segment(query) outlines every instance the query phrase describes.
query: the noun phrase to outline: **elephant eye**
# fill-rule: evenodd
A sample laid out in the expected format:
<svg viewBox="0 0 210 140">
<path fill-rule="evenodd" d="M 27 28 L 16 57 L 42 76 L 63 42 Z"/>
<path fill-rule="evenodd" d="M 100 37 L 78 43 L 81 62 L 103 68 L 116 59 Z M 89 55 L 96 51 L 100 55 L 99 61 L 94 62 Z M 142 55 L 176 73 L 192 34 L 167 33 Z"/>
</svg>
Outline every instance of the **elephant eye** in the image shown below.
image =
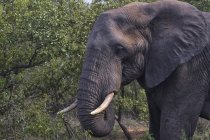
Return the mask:
<svg viewBox="0 0 210 140">
<path fill-rule="evenodd" d="M 119 55 L 123 55 L 123 52 L 124 54 L 126 50 L 124 46 L 120 45 L 116 45 L 115 48 L 115 54 Z"/>
</svg>

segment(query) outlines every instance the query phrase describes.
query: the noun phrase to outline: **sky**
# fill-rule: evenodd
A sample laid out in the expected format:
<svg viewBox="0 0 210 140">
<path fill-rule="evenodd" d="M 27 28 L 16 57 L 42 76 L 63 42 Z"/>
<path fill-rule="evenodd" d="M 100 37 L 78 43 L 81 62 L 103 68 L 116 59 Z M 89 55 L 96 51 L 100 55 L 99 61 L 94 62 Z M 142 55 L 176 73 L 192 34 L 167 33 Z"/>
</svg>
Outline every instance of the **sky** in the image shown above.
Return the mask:
<svg viewBox="0 0 210 140">
<path fill-rule="evenodd" d="M 84 0 L 85 2 L 90 3 L 93 1 L 91 0 Z"/>
</svg>

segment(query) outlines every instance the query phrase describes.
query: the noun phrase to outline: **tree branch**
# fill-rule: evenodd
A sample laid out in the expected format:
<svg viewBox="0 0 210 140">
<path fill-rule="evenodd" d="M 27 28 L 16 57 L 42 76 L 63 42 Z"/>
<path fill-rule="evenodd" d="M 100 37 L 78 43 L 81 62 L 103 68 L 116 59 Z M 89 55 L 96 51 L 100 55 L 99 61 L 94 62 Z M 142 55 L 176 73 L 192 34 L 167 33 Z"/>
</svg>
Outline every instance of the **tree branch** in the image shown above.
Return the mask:
<svg viewBox="0 0 210 140">
<path fill-rule="evenodd" d="M 33 64 L 29 62 L 28 64 L 21 64 L 13 67 L 5 71 L 1 71 L 0 74 L 0 76 L 5 77 L 12 73 L 13 72 L 16 74 L 18 74 L 20 69 L 24 69 L 22 68 L 26 69 L 37 66 L 38 65 L 40 65 L 44 63 L 46 61 L 41 61 Z"/>
<path fill-rule="evenodd" d="M 132 140 L 132 138 L 128 130 L 120 121 L 117 115 L 116 114 L 115 118 L 123 131 L 127 139 L 128 140 Z"/>
</svg>

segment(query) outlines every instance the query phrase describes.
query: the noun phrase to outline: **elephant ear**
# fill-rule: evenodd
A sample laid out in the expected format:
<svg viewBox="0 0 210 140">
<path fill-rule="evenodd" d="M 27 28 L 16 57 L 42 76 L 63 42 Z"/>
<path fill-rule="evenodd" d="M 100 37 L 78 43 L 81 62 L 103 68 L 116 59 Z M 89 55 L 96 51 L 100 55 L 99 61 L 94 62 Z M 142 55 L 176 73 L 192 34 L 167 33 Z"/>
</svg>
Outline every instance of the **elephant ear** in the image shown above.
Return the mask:
<svg viewBox="0 0 210 140">
<path fill-rule="evenodd" d="M 145 78 L 146 86 L 149 88 L 155 87 L 166 79 L 179 65 L 188 61 L 194 56 L 199 54 L 203 50 L 206 45 L 208 41 L 207 30 L 207 25 L 201 11 L 189 4 L 183 2 L 175 1 L 160 1 L 155 3 L 147 4 L 144 8 L 144 14 L 147 14 L 150 19 L 148 23 L 151 30 L 152 40 L 148 52 L 147 60 L 145 68 Z"/>
</svg>

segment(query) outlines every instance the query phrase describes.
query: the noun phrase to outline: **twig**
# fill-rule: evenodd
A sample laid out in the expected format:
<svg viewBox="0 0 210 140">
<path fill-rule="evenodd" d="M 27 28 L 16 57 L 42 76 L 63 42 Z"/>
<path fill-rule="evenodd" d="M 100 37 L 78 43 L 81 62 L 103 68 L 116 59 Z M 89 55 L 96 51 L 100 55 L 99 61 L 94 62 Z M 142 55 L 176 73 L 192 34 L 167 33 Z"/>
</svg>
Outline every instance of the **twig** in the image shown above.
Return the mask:
<svg viewBox="0 0 210 140">
<path fill-rule="evenodd" d="M 121 105 L 119 105 L 118 112 L 118 121 L 121 122 L 122 114 L 122 109 Z M 124 95 L 125 97 L 124 93 L 125 95 L 124 88 L 123 86 L 121 89 L 121 94 L 120 94 L 123 99 L 124 99 Z"/>
<path fill-rule="evenodd" d="M 121 123 L 116 114 L 115 117 L 115 118 L 119 124 L 125 135 L 128 140 L 132 140 L 132 138 L 129 132 L 125 126 Z"/>
<path fill-rule="evenodd" d="M 70 124 L 69 124 L 67 120 L 66 121 L 64 115 L 62 118 L 67 131 L 69 136 L 69 140 L 70 139 L 72 138 L 77 139 L 75 138 L 79 136 L 76 134 L 76 137 L 73 131 L 73 129 Z"/>
<path fill-rule="evenodd" d="M 69 140 L 71 138 L 71 134 L 67 124 L 68 124 L 66 120 L 65 121 L 64 117 L 62 117 L 64 124 L 68 133 L 69 136 Z"/>
</svg>

